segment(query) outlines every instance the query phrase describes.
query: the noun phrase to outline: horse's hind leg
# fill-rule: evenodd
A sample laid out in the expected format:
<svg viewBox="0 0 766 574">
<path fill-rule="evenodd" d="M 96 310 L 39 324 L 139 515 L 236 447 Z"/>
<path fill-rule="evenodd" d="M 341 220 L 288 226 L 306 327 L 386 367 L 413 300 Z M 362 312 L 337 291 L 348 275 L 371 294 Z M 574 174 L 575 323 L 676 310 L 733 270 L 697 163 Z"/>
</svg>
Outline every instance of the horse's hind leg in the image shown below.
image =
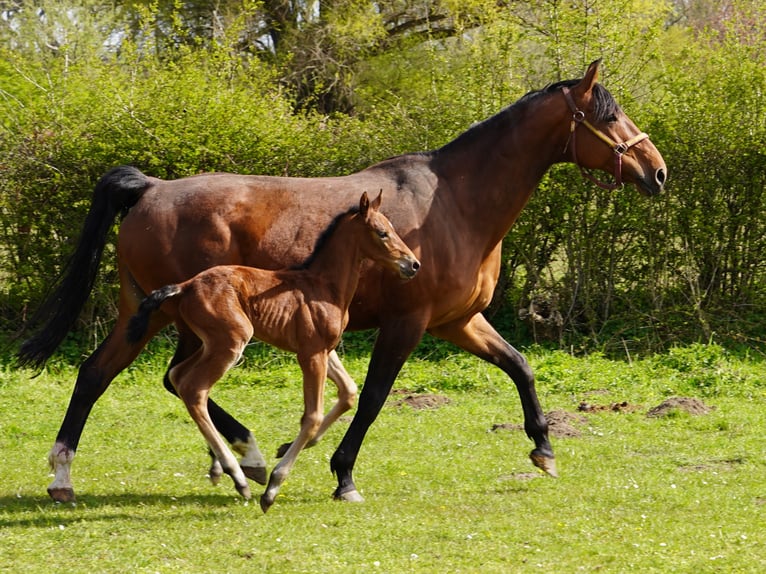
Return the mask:
<svg viewBox="0 0 766 574">
<path fill-rule="evenodd" d="M 548 425 L 536 394 L 534 376 L 525 358 L 496 332 L 483 315 L 479 313 L 469 318 L 444 325 L 432 330 L 432 334 L 451 342 L 479 357 L 500 367 L 515 383 L 520 397 L 524 416 L 524 427 L 527 434 L 535 443 L 535 449 L 529 454 L 533 464 L 555 478 L 557 474 L 554 454 L 548 436 Z"/>
<path fill-rule="evenodd" d="M 319 428 L 315 436 L 307 443 L 306 448 L 316 445 L 331 425 L 339 419 L 342 414 L 353 408 L 356 400 L 357 392 L 357 386 L 355 382 L 345 369 L 335 351 L 334 350 L 329 354 L 328 361 L 328 378 L 336 384 L 338 392 L 338 399 L 327 414 L 323 418 Z M 283 457 L 292 443 L 285 443 L 279 447 L 277 454 L 277 458 Z"/>
<path fill-rule="evenodd" d="M 132 362 L 161 325 L 151 325 L 143 340 L 135 344 L 128 343 L 126 336 L 127 312 L 121 312 L 116 324 L 110 333 L 93 354 L 81 365 L 72 395 L 55 443 L 49 454 L 49 462 L 55 478 L 47 489 L 50 496 L 58 502 L 75 501 L 75 494 L 71 479 L 71 466 L 87 419 L 95 403 L 108 387 L 114 377 Z"/>
<path fill-rule="evenodd" d="M 246 476 L 259 484 L 266 484 L 267 474 L 267 466 L 264 458 L 251 431 L 243 425 L 212 400 L 208 398 L 208 413 L 215 427 L 242 457 L 239 464 Z M 177 396 L 177 393 L 170 380 L 169 373 L 171 369 L 189 357 L 200 347 L 201 343 L 197 337 L 187 329 L 179 327 L 179 342 L 176 351 L 164 378 L 164 385 L 166 389 Z M 212 459 L 209 474 L 210 479 L 213 484 L 217 484 L 220 480 L 223 470 L 215 455 L 210 450 Z"/>
<path fill-rule="evenodd" d="M 233 455 L 221 438 L 210 416 L 208 409 L 210 389 L 236 361 L 240 354 L 232 347 L 220 347 L 216 349 L 199 348 L 193 355 L 171 369 L 169 377 L 178 395 L 183 401 L 188 411 L 225 473 L 231 476 L 237 490 L 245 499 L 250 499 L 251 493 L 246 477 Z M 242 349 L 249 339 L 248 336 L 241 345 Z"/>
</svg>

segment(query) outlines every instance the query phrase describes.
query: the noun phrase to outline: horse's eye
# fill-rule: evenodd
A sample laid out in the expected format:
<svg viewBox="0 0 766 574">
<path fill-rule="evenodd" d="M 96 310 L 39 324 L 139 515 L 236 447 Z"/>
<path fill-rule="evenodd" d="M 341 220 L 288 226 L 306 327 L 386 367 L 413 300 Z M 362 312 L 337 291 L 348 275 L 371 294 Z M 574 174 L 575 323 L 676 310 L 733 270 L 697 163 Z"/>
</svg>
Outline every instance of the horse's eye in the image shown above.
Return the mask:
<svg viewBox="0 0 766 574">
<path fill-rule="evenodd" d="M 606 121 L 609 123 L 614 123 L 618 121 L 616 114 L 613 114 L 608 117 L 607 117 Z"/>
<path fill-rule="evenodd" d="M 384 230 L 377 230 L 377 232 L 378 236 L 382 239 L 387 239 L 389 236 L 388 232 Z"/>
</svg>

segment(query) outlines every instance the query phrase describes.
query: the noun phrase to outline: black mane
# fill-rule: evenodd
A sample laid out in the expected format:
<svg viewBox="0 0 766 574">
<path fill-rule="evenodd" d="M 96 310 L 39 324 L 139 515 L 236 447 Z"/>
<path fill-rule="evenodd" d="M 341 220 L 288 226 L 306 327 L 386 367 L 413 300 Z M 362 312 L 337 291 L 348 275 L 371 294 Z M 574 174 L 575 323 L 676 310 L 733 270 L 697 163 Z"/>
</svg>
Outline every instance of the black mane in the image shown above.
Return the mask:
<svg viewBox="0 0 766 574">
<path fill-rule="evenodd" d="M 523 114 L 530 103 L 539 97 L 549 95 L 563 87 L 573 87 L 582 80 L 576 79 L 574 80 L 566 80 L 550 84 L 539 90 L 529 92 L 499 112 L 481 122 L 477 123 L 435 152 L 445 151 L 454 144 L 461 145 L 469 145 L 475 139 L 480 139 L 485 129 L 504 129 L 514 124 L 519 114 Z M 605 121 L 621 112 L 619 105 L 607 89 L 600 84 L 595 84 L 592 91 L 593 97 L 593 112 L 592 121 L 597 123 Z"/>
<path fill-rule="evenodd" d="M 592 91 L 593 101 L 593 121 L 597 122 L 608 121 L 610 117 L 619 114 L 621 111 L 619 105 L 609 91 L 600 84 L 596 83 L 593 87 Z M 532 92 L 525 97 L 535 94 L 544 93 L 548 94 L 564 87 L 570 88 L 577 84 L 581 80 L 567 80 L 554 83 L 549 85 L 537 92 Z"/>
<path fill-rule="evenodd" d="M 301 270 L 306 269 L 311 265 L 337 228 L 340 223 L 348 216 L 355 214 L 359 212 L 359 206 L 355 206 L 344 212 L 342 212 L 335 216 L 331 222 L 319 236 L 310 255 L 301 263 L 288 268 L 291 270 Z"/>
</svg>

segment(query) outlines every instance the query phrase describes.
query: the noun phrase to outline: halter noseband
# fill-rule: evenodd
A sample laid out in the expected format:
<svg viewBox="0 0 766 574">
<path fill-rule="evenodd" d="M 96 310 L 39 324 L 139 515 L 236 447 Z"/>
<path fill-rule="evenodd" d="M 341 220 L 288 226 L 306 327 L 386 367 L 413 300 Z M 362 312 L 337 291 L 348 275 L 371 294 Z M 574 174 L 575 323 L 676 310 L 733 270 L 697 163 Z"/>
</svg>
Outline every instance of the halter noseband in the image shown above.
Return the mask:
<svg viewBox="0 0 766 574">
<path fill-rule="evenodd" d="M 589 122 L 585 118 L 585 114 L 576 105 L 567 87 L 561 87 L 562 92 L 572 112 L 572 118 L 570 124 L 570 136 L 567 145 L 571 142 L 573 160 L 580 170 L 582 176 L 603 189 L 612 190 L 622 187 L 622 156 L 634 145 L 650 137 L 642 132 L 626 141 L 621 143 L 616 142 L 606 135 L 598 130 Z M 614 172 L 615 182 L 610 184 L 598 180 L 578 163 L 576 148 L 576 129 L 578 125 L 583 125 L 598 138 L 609 146 L 614 152 L 615 168 Z"/>
</svg>

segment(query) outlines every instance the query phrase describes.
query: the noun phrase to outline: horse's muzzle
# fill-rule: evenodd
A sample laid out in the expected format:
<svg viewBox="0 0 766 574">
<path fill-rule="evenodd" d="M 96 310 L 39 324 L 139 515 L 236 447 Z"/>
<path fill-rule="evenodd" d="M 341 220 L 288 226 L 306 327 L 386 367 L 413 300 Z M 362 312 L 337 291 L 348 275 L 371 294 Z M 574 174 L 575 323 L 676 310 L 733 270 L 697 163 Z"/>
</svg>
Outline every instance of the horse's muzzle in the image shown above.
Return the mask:
<svg viewBox="0 0 766 574">
<path fill-rule="evenodd" d="M 667 173 L 665 168 L 659 168 L 654 173 L 652 178 L 651 176 L 640 179 L 635 183 L 641 192 L 648 196 L 652 196 L 660 194 L 663 191 L 667 177 Z"/>
</svg>

